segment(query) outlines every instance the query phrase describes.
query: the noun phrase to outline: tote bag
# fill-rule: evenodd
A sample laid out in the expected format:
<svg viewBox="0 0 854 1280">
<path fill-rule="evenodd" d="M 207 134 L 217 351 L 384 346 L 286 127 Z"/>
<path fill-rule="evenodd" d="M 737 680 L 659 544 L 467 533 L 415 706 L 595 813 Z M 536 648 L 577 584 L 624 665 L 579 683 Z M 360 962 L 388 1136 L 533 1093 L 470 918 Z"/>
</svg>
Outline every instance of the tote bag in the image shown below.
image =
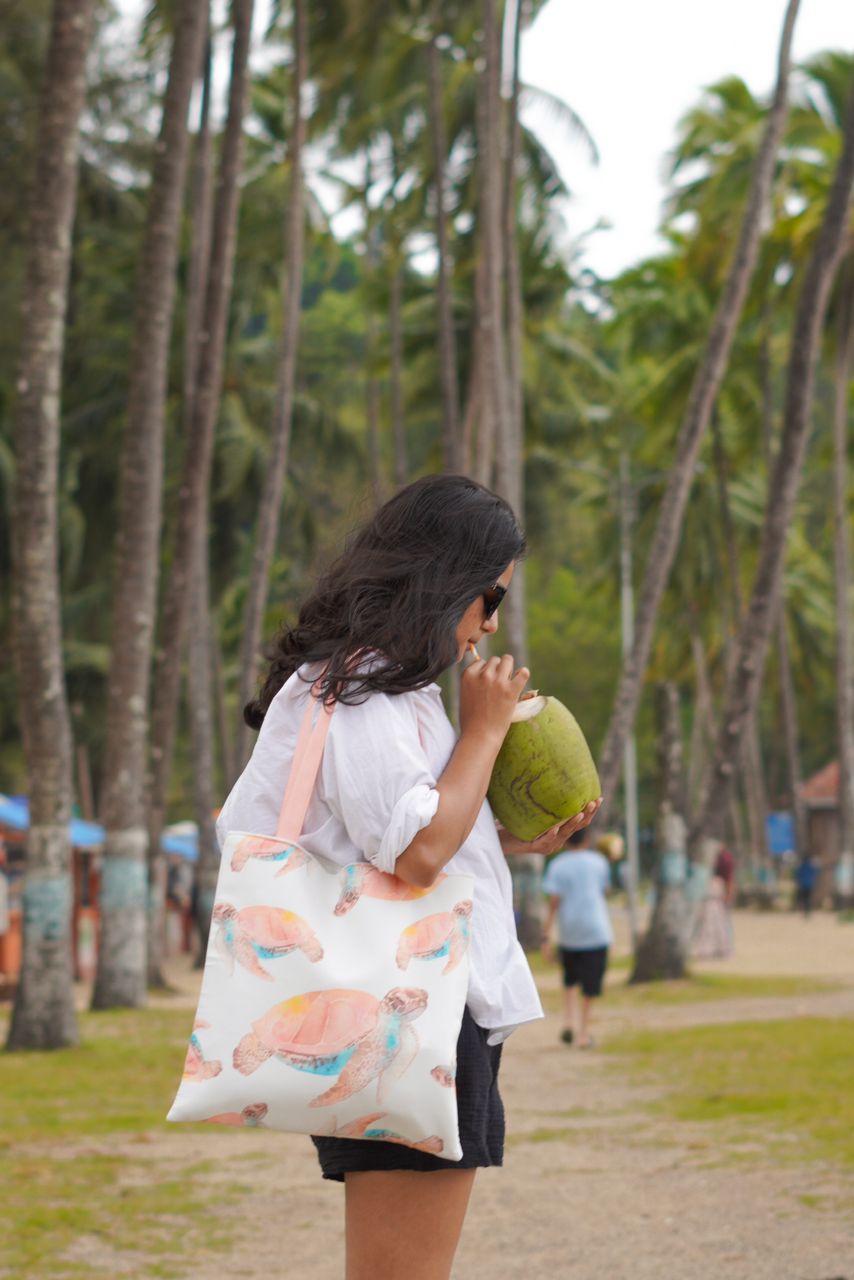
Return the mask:
<svg viewBox="0 0 854 1280">
<path fill-rule="evenodd" d="M 456 1047 L 467 994 L 473 877 L 443 874 L 429 889 L 415 887 L 364 862 L 343 866 L 309 853 L 298 844 L 333 710 L 310 696 L 298 739 L 275 837 L 231 831 L 224 844 L 199 1002 L 181 1083 L 167 1119 L 265 1127 L 308 1134 L 399 1142 L 456 1162 L 461 1159 L 454 1080 Z"/>
</svg>

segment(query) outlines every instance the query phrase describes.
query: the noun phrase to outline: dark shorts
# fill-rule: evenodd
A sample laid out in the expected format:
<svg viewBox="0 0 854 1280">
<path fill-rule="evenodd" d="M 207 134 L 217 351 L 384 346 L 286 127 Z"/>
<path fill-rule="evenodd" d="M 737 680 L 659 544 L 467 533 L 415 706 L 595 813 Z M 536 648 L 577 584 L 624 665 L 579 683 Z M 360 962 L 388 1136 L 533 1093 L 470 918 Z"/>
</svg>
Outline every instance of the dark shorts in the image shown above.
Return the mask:
<svg viewBox="0 0 854 1280">
<path fill-rule="evenodd" d="M 384 1141 L 327 1137 L 313 1137 L 324 1179 L 343 1181 L 347 1173 L 380 1170 L 406 1170 L 424 1172 L 453 1169 L 498 1166 L 502 1165 L 505 1127 L 504 1110 L 498 1087 L 498 1077 L 502 1046 L 487 1045 L 487 1031 L 477 1025 L 466 1008 L 457 1045 L 456 1087 L 460 1137 L 463 1153 L 461 1161 L 451 1161 L 399 1144 Z"/>
<path fill-rule="evenodd" d="M 579 984 L 584 995 L 588 997 L 601 996 L 604 976 L 607 966 L 608 946 L 593 949 L 579 950 L 559 948 L 563 965 L 563 985 L 568 988 Z"/>
</svg>

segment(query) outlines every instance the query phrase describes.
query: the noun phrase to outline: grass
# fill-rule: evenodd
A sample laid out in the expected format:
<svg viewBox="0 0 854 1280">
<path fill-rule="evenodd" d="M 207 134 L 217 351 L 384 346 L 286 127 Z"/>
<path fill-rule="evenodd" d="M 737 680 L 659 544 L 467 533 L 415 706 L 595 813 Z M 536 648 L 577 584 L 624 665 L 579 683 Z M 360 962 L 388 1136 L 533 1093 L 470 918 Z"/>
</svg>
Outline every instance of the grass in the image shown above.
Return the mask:
<svg viewBox="0 0 854 1280">
<path fill-rule="evenodd" d="M 634 985 L 624 982 L 609 982 L 602 997 L 608 1004 L 630 1009 L 654 1006 L 706 1003 L 735 999 L 786 998 L 816 994 L 840 989 L 844 984 L 822 979 L 785 976 L 751 976 L 703 973 L 694 975 L 682 980 L 657 982 Z M 560 1007 L 562 997 L 560 989 L 539 991 L 544 1007 L 550 1012 L 556 1012 Z"/>
<path fill-rule="evenodd" d="M 178 1082 L 191 1021 L 189 1010 L 150 1009 L 81 1015 L 82 1047 L 48 1053 L 0 1054 L 0 1166 L 4 1172 L 0 1211 L 4 1280 L 133 1276 L 179 1280 L 198 1273 L 198 1259 L 229 1248 L 232 1210 L 249 1196 L 255 1175 L 269 1164 L 269 1149 L 234 1154 L 229 1181 L 219 1179 L 219 1134 L 204 1126 L 194 1127 L 193 1151 L 179 1161 L 160 1148 L 164 1118 Z M 630 1082 L 652 1083 L 662 1092 L 651 1113 L 704 1128 L 705 1149 L 734 1162 L 757 1157 L 744 1153 L 745 1144 L 796 1162 L 828 1160 L 854 1170 L 854 1021 L 800 1018 L 796 1020 L 693 1028 L 668 1032 L 625 1034 L 608 1042 L 607 1055 Z M 697 976 L 683 983 L 611 988 L 604 999 L 645 1005 L 755 997 L 807 995 L 832 984 L 792 978 L 741 978 L 718 974 Z M 573 1139 L 583 1112 L 573 1109 L 546 1117 L 530 1133 L 514 1136 L 513 1142 L 559 1143 Z M 690 1146 L 697 1128 L 683 1140 Z"/>
<path fill-rule="evenodd" d="M 718 1144 L 733 1151 L 753 1139 L 776 1158 L 799 1163 L 823 1159 L 854 1171 L 854 1019 L 800 1018 L 758 1023 L 740 1023 L 672 1031 L 623 1034 L 608 1042 L 607 1053 L 620 1056 L 621 1068 L 640 1082 L 650 1081 L 664 1088 L 664 1096 L 652 1109 L 678 1120 L 713 1127 Z"/>
<path fill-rule="evenodd" d="M 36 1277 L 114 1276 L 123 1273 L 168 1279 L 191 1275 L 194 1250 L 221 1248 L 229 1242 L 220 1215 L 211 1215 L 209 1184 L 217 1162 L 206 1160 L 178 1167 L 151 1153 L 151 1132 L 160 1129 L 179 1080 L 191 1022 L 189 1011 L 144 1010 L 82 1015 L 82 1046 L 75 1049 L 0 1055 L 0 1157 L 5 1176 L 0 1205 L 0 1237 L 4 1242 L 4 1277 L 13 1280 Z M 238 1201 L 250 1189 L 234 1181 L 215 1186 L 218 1203 Z M 118 1151 L 115 1138 L 126 1139 Z"/>
<path fill-rule="evenodd" d="M 789 976 L 751 976 L 714 973 L 699 973 L 682 980 L 637 984 L 616 984 L 608 989 L 607 998 L 622 1005 L 666 1005 L 752 998 L 783 998 L 821 993 L 840 989 L 843 984 L 827 980 Z"/>
<path fill-rule="evenodd" d="M 541 952 L 536 950 L 526 953 L 526 958 L 532 971 L 536 975 L 556 974 L 559 972 L 557 963 L 545 960 Z M 633 958 L 627 954 L 613 955 L 609 958 L 609 970 L 614 971 L 624 971 L 629 969 Z"/>
</svg>

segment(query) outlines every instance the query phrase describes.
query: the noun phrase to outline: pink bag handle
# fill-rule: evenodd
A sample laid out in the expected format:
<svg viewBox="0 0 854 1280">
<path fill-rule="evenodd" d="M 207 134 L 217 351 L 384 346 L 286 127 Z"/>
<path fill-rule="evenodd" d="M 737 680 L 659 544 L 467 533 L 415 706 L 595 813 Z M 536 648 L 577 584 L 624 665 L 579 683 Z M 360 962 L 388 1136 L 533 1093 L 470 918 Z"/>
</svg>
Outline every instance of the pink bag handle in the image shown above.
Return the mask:
<svg viewBox="0 0 854 1280">
<path fill-rule="evenodd" d="M 319 701 L 315 693 L 316 685 L 312 687 L 298 737 L 293 760 L 278 821 L 277 838 L 297 843 L 302 832 L 305 818 L 315 784 L 334 706 Z M 315 710 L 319 706 L 317 721 L 313 723 Z"/>
</svg>

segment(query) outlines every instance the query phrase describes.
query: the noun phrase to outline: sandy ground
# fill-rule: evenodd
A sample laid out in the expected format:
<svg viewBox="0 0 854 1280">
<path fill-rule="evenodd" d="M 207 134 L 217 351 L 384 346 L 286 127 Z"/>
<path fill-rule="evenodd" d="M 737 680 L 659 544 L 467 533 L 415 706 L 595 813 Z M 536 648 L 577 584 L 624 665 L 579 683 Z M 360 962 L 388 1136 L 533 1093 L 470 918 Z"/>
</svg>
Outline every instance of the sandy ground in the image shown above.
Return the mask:
<svg viewBox="0 0 854 1280">
<path fill-rule="evenodd" d="M 854 1176 L 830 1168 L 779 1163 L 754 1146 L 746 1163 L 720 1158 L 707 1129 L 669 1123 L 649 1110 L 657 1089 L 636 1087 L 597 1052 L 583 1053 L 559 1044 L 555 1017 L 515 1034 L 507 1046 L 502 1073 L 509 1134 L 505 1168 L 479 1173 L 454 1273 L 456 1280 L 555 1280 L 652 1280 L 854 1280 Z M 235 1179 L 254 1188 L 239 1210 L 217 1209 L 235 1229 L 235 1243 L 228 1256 L 200 1256 L 187 1275 L 199 1280 L 229 1277 L 338 1280 L 343 1276 L 342 1188 L 321 1181 L 310 1144 L 301 1137 L 259 1132 L 198 1133 L 170 1129 L 132 1146 L 140 1178 L 150 1158 L 152 1169 L 218 1159 L 209 1180 L 214 1206 L 217 1183 Z M 628 1027 L 661 1027 L 798 1015 L 854 1016 L 854 925 L 840 926 L 832 916 L 739 915 L 736 920 L 736 951 L 732 959 L 704 967 L 726 973 L 815 976 L 847 983 L 843 989 L 805 996 L 626 1009 L 603 999 L 596 1029 L 600 1042 Z M 81 1241 L 75 1253 L 111 1275 L 140 1275 L 139 1263 L 105 1253 L 103 1244 Z M 194 979 L 188 972 L 176 970 L 190 1001 Z M 617 912 L 618 952 L 626 936 L 625 920 Z M 548 974 L 542 984 L 556 989 L 557 977 Z"/>
</svg>

